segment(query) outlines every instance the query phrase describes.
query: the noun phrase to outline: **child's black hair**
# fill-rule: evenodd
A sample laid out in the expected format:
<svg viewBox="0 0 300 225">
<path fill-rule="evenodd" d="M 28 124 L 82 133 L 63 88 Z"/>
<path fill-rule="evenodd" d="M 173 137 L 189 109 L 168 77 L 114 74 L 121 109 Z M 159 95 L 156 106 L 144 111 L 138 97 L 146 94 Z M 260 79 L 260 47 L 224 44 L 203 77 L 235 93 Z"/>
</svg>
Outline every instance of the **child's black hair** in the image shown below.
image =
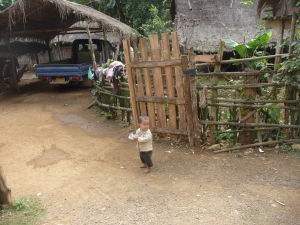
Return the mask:
<svg viewBox="0 0 300 225">
<path fill-rule="evenodd" d="M 139 125 L 140 124 L 144 121 L 149 121 L 150 120 L 148 116 L 139 116 L 138 121 Z"/>
</svg>

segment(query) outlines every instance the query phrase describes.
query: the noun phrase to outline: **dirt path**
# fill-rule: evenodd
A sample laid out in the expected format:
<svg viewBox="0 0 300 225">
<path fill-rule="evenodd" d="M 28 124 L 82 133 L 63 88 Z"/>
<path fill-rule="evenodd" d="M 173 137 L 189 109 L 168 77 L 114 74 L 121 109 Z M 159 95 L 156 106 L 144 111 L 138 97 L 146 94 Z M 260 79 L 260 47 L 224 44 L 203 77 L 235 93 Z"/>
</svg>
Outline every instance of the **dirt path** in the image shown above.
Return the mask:
<svg viewBox="0 0 300 225">
<path fill-rule="evenodd" d="M 34 196 L 38 194 L 48 211 L 40 224 L 49 225 L 92 225 L 97 224 L 114 225 L 118 224 L 167 225 L 189 225 L 193 224 L 210 225 L 300 225 L 300 153 L 278 154 L 269 152 L 264 154 L 252 154 L 242 157 L 232 154 L 215 155 L 207 153 L 192 154 L 187 148 L 178 148 L 165 142 L 155 143 L 154 168 L 153 173 L 146 175 L 138 168 L 139 162 L 135 146 L 126 139 L 128 130 L 116 123 L 104 121 L 85 108 L 91 101 L 88 90 L 72 88 L 66 89 L 52 88 L 36 83 L 23 88 L 20 95 L 0 96 L 0 164 L 4 170 L 9 184 L 15 197 Z M 286 206 L 279 205 L 276 200 L 284 203 Z"/>
</svg>

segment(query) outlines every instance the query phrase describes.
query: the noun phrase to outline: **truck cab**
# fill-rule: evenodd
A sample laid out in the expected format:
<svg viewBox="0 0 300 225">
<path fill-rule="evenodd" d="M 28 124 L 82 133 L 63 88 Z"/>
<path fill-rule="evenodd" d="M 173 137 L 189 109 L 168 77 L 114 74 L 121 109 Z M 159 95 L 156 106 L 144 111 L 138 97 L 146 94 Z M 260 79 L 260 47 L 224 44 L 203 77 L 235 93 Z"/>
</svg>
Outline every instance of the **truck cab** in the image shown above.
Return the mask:
<svg viewBox="0 0 300 225">
<path fill-rule="evenodd" d="M 41 80 L 49 82 L 51 84 L 60 84 L 79 83 L 87 80 L 88 72 L 92 64 L 91 50 L 88 39 L 78 39 L 73 42 L 72 47 L 72 58 L 48 63 L 46 64 L 38 64 L 34 66 L 35 73 L 37 77 Z M 95 55 L 97 63 L 101 64 L 105 62 L 113 56 L 114 49 L 109 42 L 97 39 L 93 39 L 93 48 Z"/>
</svg>

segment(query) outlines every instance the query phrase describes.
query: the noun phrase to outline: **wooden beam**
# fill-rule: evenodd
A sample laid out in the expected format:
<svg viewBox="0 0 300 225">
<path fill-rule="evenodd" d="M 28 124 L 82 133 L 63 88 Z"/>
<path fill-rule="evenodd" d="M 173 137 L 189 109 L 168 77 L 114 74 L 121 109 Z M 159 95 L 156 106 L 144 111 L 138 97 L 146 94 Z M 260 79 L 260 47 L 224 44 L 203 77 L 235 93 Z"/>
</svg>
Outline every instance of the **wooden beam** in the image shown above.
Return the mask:
<svg viewBox="0 0 300 225">
<path fill-rule="evenodd" d="M 87 29 L 83 27 L 73 27 L 71 28 L 62 28 L 44 29 L 26 30 L 22 30 L 9 32 L 5 32 L 0 34 L 0 36 L 11 35 L 29 34 L 34 33 L 32 34 L 39 33 L 53 33 L 60 32 L 77 31 L 84 31 Z M 103 31 L 98 28 L 88 28 L 92 31 Z"/>
</svg>

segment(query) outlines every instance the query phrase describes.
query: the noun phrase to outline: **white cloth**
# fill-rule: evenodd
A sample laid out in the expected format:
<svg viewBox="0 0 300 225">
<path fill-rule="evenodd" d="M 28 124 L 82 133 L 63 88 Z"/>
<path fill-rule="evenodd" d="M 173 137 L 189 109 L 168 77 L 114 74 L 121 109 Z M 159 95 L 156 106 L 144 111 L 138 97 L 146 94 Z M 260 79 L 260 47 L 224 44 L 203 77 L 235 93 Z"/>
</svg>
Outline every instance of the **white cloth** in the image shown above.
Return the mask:
<svg viewBox="0 0 300 225">
<path fill-rule="evenodd" d="M 152 138 L 152 134 L 149 128 L 147 131 L 143 131 L 140 129 L 138 129 L 135 134 L 138 139 L 137 148 L 138 148 L 140 152 L 148 152 L 153 150 Z"/>
<path fill-rule="evenodd" d="M 112 79 L 114 75 L 114 68 L 120 66 L 124 67 L 124 64 L 123 63 L 118 61 L 115 61 L 111 63 L 108 68 L 106 72 L 106 80 L 110 82 L 111 82 Z"/>
</svg>

